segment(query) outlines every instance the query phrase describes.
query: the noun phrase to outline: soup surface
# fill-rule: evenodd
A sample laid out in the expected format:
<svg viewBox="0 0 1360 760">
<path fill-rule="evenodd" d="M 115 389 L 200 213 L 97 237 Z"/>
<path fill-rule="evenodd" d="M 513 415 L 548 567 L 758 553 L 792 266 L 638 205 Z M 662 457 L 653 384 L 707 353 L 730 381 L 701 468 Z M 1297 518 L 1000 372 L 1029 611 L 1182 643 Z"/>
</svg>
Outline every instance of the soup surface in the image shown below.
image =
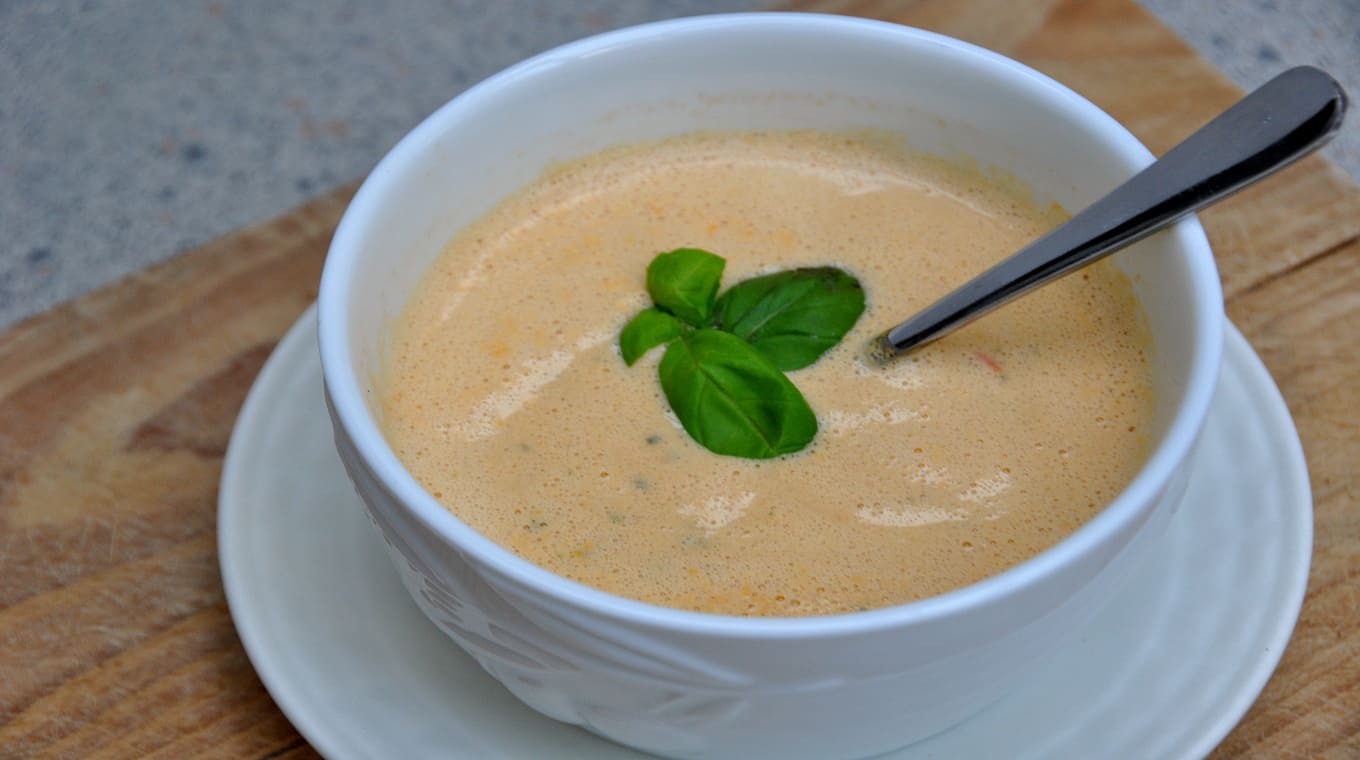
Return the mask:
<svg viewBox="0 0 1360 760">
<path fill-rule="evenodd" d="M 856 356 L 869 339 L 1060 222 L 1062 210 L 1039 206 L 1012 184 L 906 151 L 885 136 L 777 132 L 704 134 L 617 148 L 555 168 L 460 234 L 428 273 L 396 325 L 382 392 L 382 428 L 401 460 L 429 491 L 474 528 L 532 562 L 590 586 L 660 605 L 737 615 L 815 615 L 875 608 L 935 595 L 983 579 L 1033 556 L 1076 529 L 1128 483 L 1146 456 L 1152 410 L 1147 331 L 1124 275 L 1103 263 L 1040 290 L 885 369 L 868 368 Z M 657 378 L 658 348 L 628 368 L 617 353 L 618 330 L 646 305 L 645 269 L 656 253 L 681 247 L 700 247 L 727 258 L 723 289 L 752 275 L 798 266 L 837 265 L 858 277 L 866 289 L 867 311 L 844 341 L 809 368 L 788 373 L 818 416 L 820 431 L 808 450 L 760 462 L 712 454 L 688 437 L 668 408 Z"/>
</svg>

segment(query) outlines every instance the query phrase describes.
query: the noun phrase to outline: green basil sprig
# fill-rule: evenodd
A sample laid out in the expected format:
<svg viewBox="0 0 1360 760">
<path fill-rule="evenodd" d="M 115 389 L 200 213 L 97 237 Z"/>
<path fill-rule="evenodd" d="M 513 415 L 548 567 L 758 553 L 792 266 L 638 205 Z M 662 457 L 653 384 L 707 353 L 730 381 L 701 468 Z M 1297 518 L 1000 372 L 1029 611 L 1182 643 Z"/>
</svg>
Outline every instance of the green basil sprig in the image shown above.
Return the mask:
<svg viewBox="0 0 1360 760">
<path fill-rule="evenodd" d="M 622 357 L 629 366 L 653 347 L 667 346 L 659 368 L 662 389 L 683 427 L 696 441 L 715 453 L 758 459 L 771 458 L 800 451 L 812 441 L 818 429 L 815 413 L 784 372 L 807 367 L 833 346 L 851 329 L 865 308 L 864 292 L 856 278 L 834 267 L 800 268 L 747 279 L 716 297 L 726 260 L 703 250 L 684 248 L 657 255 L 647 269 L 647 287 L 655 306 L 639 313 L 623 329 L 619 337 Z"/>
</svg>

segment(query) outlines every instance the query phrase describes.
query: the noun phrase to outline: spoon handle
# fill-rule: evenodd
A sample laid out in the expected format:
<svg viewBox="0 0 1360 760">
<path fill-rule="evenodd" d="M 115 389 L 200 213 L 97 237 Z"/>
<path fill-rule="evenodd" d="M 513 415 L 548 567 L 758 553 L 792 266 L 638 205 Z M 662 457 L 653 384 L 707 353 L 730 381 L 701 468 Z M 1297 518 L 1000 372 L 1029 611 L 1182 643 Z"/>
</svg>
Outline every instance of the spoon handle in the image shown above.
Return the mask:
<svg viewBox="0 0 1360 760">
<path fill-rule="evenodd" d="M 1318 69 L 1300 65 L 1281 74 L 1247 96 L 1123 184 L 1058 227 L 871 342 L 866 357 L 878 364 L 942 336 L 1031 290 L 1097 260 L 1247 186 L 1317 149 L 1339 130 L 1346 105 L 1345 93 L 1333 78 Z"/>
</svg>

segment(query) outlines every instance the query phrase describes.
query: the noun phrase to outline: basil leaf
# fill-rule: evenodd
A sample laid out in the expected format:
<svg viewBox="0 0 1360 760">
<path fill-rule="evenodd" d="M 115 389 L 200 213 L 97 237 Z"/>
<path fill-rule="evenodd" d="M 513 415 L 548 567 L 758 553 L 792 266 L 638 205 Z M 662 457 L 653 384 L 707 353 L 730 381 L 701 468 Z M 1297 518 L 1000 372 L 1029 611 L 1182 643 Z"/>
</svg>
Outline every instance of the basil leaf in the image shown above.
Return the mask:
<svg viewBox="0 0 1360 760">
<path fill-rule="evenodd" d="M 864 311 L 865 299 L 863 288 L 855 277 L 833 266 L 795 269 L 748 279 L 728 289 L 716 303 L 713 321 L 715 327 L 745 339 L 782 370 L 789 371 L 807 367 L 838 342 L 853 326 Z"/>
<path fill-rule="evenodd" d="M 718 330 L 704 329 L 683 334 L 671 342 L 659 366 L 661 386 L 672 408 L 689 435 L 714 453 L 758 459 L 771 458 L 801 450 L 814 438 L 818 428 L 816 417 L 800 392 L 777 367 L 741 338 Z"/>
<path fill-rule="evenodd" d="M 647 289 L 657 307 L 674 315 L 694 327 L 705 327 L 710 318 L 725 262 L 723 258 L 699 249 L 683 248 L 656 256 L 647 268 Z"/>
<path fill-rule="evenodd" d="M 630 366 L 650 349 L 667 342 L 680 335 L 684 326 L 673 316 L 654 308 L 649 308 L 639 313 L 622 329 L 619 339 L 620 350 L 625 363 Z"/>
</svg>

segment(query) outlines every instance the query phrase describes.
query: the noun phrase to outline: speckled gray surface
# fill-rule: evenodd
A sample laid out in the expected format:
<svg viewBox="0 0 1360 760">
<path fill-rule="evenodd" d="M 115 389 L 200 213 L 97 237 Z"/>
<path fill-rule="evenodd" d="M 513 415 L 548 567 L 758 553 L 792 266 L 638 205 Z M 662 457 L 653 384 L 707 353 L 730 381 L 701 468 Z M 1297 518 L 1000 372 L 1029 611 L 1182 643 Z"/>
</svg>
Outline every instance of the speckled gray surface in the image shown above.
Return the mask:
<svg viewBox="0 0 1360 760">
<path fill-rule="evenodd" d="M 442 102 L 481 78 L 535 52 L 598 31 L 660 18 L 760 7 L 766 3 L 736 0 L 407 0 L 397 3 L 327 0 L 298 1 L 0 0 L 0 327 L 247 224 L 266 219 L 334 187 L 363 176 L 396 140 Z M 1145 0 L 1149 6 L 1243 86 L 1254 86 L 1289 64 L 1311 62 L 1333 71 L 1353 93 L 1360 94 L 1360 0 L 1239 1 Z M 1341 145 L 1329 153 L 1360 178 L 1360 131 L 1352 118 Z"/>
<path fill-rule="evenodd" d="M 1241 87 L 1251 90 L 1290 66 L 1309 64 L 1329 72 L 1343 85 L 1354 103 L 1360 96 L 1360 0 L 1140 0 Z M 1324 150 L 1324 155 L 1345 169 L 1360 182 L 1360 116 L 1352 112 L 1339 136 Z"/>
</svg>

